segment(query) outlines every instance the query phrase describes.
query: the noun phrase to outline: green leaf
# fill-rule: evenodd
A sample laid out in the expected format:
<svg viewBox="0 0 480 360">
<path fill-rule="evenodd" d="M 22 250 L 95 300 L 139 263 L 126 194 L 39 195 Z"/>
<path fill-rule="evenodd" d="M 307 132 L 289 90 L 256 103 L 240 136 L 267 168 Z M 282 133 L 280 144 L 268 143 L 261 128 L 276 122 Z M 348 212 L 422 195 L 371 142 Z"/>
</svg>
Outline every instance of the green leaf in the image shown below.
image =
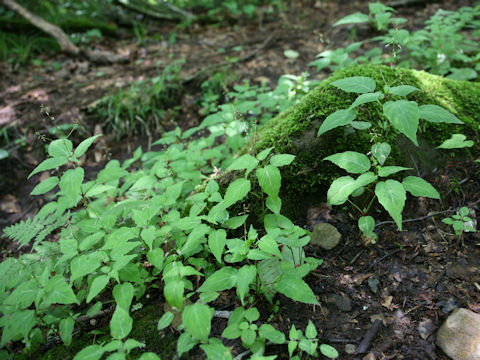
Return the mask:
<svg viewBox="0 0 480 360">
<path fill-rule="evenodd" d="M 363 121 L 353 121 L 349 124 L 355 129 L 360 130 L 365 130 L 371 127 L 373 125 L 369 122 Z"/>
<path fill-rule="evenodd" d="M 317 331 L 315 326 L 311 320 L 309 320 L 308 324 L 305 331 L 305 336 L 310 339 L 312 339 L 316 338 L 317 335 Z"/>
<path fill-rule="evenodd" d="M 251 184 L 250 181 L 244 178 L 240 178 L 232 182 L 227 189 L 224 198 L 224 207 L 228 207 L 232 205 L 238 201 L 243 199 L 247 195 L 251 188 Z"/>
<path fill-rule="evenodd" d="M 406 191 L 410 192 L 414 196 L 418 196 L 427 197 L 435 199 L 440 199 L 440 196 L 436 189 L 429 183 L 423 179 L 415 176 L 409 176 L 403 179 L 402 184 Z"/>
<path fill-rule="evenodd" d="M 98 137 L 102 136 L 102 134 L 97 134 L 99 135 L 95 135 L 84 140 L 78 145 L 74 152 L 74 156 L 77 158 L 81 157 L 88 149 L 91 145 Z"/>
<path fill-rule="evenodd" d="M 54 188 L 59 182 L 59 178 L 55 176 L 53 176 L 41 182 L 32 190 L 31 195 L 41 195 L 46 193 Z"/>
<path fill-rule="evenodd" d="M 79 352 L 75 355 L 74 360 L 98 360 L 102 357 L 105 352 L 105 351 L 101 345 L 91 345 L 84 348 Z"/>
<path fill-rule="evenodd" d="M 347 151 L 342 153 L 337 153 L 324 158 L 324 159 L 332 162 L 343 169 L 350 173 L 362 174 L 370 169 L 371 165 L 370 161 L 366 155 L 356 152 L 351 151 Z"/>
<path fill-rule="evenodd" d="M 71 344 L 73 331 L 75 322 L 73 318 L 71 317 L 67 317 L 69 318 L 62 319 L 59 324 L 59 328 L 60 336 L 63 342 L 67 346 Z"/>
<path fill-rule="evenodd" d="M 269 196 L 268 196 L 265 203 L 268 209 L 270 209 L 273 213 L 278 214 L 280 214 L 282 203 L 281 199 L 279 197 L 273 198 Z"/>
<path fill-rule="evenodd" d="M 400 172 L 401 171 L 410 170 L 413 168 L 409 168 L 397 166 L 386 166 L 384 167 L 379 167 L 378 170 L 378 176 L 383 177 L 387 177 L 393 174 Z"/>
<path fill-rule="evenodd" d="M 399 100 L 394 102 L 390 101 L 383 105 L 383 113 L 395 128 L 406 136 L 417 146 L 418 146 L 416 135 L 420 115 L 418 105 L 415 101 Z"/>
<path fill-rule="evenodd" d="M 349 109 L 353 109 L 357 107 L 366 103 L 374 102 L 380 100 L 384 98 L 384 94 L 380 92 L 376 92 L 372 93 L 367 93 L 359 95 L 352 105 L 350 105 Z"/>
<path fill-rule="evenodd" d="M 182 320 L 186 330 L 196 339 L 202 341 L 207 341 L 211 330 L 211 321 L 213 317 L 213 309 L 212 309 L 206 305 L 198 303 L 194 303 L 196 304 L 186 306 L 182 314 Z"/>
<path fill-rule="evenodd" d="M 404 188 L 402 184 L 395 180 L 388 179 L 384 182 L 380 182 L 376 184 L 375 193 L 379 202 L 387 211 L 394 220 L 401 231 L 402 229 L 402 213 L 405 203 L 406 197 L 406 193 Z"/>
<path fill-rule="evenodd" d="M 72 142 L 69 139 L 63 138 L 62 139 L 58 139 L 51 142 L 48 147 L 48 153 L 51 157 L 56 158 L 63 158 L 68 157 L 72 155 L 72 150 L 73 146 Z"/>
<path fill-rule="evenodd" d="M 25 339 L 28 339 L 28 336 L 32 328 L 37 324 L 37 320 L 35 318 L 35 312 L 32 310 L 23 310 L 21 311 L 17 311 L 12 314 L 2 315 L 6 317 L 1 319 L 4 323 L 4 324 L 0 346 L 1 348 L 5 345 L 11 340 L 13 340 L 21 336 Z"/>
<path fill-rule="evenodd" d="M 45 292 L 48 294 L 44 301 L 48 304 L 70 304 L 74 303 L 79 304 L 79 303 L 70 285 L 67 284 L 64 277 L 61 275 L 56 275 L 49 280 L 45 288 Z"/>
<path fill-rule="evenodd" d="M 388 157 L 391 151 L 391 146 L 387 143 L 383 142 L 381 143 L 377 143 L 373 145 L 372 145 L 371 149 L 372 155 L 376 158 L 380 165 L 383 165 Z"/>
<path fill-rule="evenodd" d="M 447 110 L 439 106 L 435 105 L 420 105 L 419 108 L 419 117 L 433 123 L 444 123 L 459 124 L 463 124 L 463 122 L 457 118 L 457 117 Z"/>
<path fill-rule="evenodd" d="M 263 324 L 259 329 L 259 336 L 264 338 L 269 341 L 275 344 L 284 344 L 285 342 L 285 335 L 281 332 L 275 329 L 272 325 L 268 324 Z"/>
<path fill-rule="evenodd" d="M 344 17 L 333 24 L 333 26 L 337 26 L 345 24 L 363 23 L 369 21 L 369 16 L 365 14 L 360 12 L 355 12 L 357 13 L 350 14 Z"/>
<path fill-rule="evenodd" d="M 333 181 L 328 190 L 327 195 L 327 200 L 329 205 L 340 205 L 346 202 L 348 198 L 353 191 L 353 184 L 355 183 L 355 179 L 349 176 L 343 176 Z"/>
<path fill-rule="evenodd" d="M 258 246 L 260 249 L 268 254 L 275 256 L 282 259 L 282 255 L 279 249 L 278 243 L 276 241 L 273 237 L 268 234 L 264 236 L 258 241 Z"/>
<path fill-rule="evenodd" d="M 277 291 L 290 298 L 297 301 L 309 304 L 319 305 L 319 304 L 314 294 L 310 288 L 301 278 L 291 275 L 282 275 L 279 280 L 275 283 L 274 287 Z"/>
<path fill-rule="evenodd" d="M 320 136 L 326 132 L 333 129 L 338 127 L 347 125 L 351 123 L 356 117 L 356 112 L 351 109 L 342 109 L 336 111 L 328 116 L 322 123 L 318 131 L 317 136 Z"/>
<path fill-rule="evenodd" d="M 183 353 L 185 353 L 192 349 L 197 343 L 197 342 L 189 332 L 183 332 L 179 337 L 177 341 L 177 352 L 179 357 L 181 357 Z"/>
<path fill-rule="evenodd" d="M 30 307 L 39 293 L 39 289 L 37 285 L 37 281 L 34 279 L 33 279 L 20 283 L 13 291 L 4 302 L 5 305 L 9 305 L 24 309 Z"/>
<path fill-rule="evenodd" d="M 164 295 L 167 301 L 171 306 L 176 308 L 180 310 L 183 308 L 184 294 L 184 289 L 185 285 L 184 282 L 177 279 L 173 280 L 167 281 L 164 287 Z"/>
<path fill-rule="evenodd" d="M 124 282 L 126 283 L 116 285 L 113 290 L 113 296 L 117 304 L 117 308 L 119 307 L 124 309 L 127 313 L 130 308 L 131 303 L 133 299 L 134 293 L 134 289 L 132 284 L 128 282 Z"/>
<path fill-rule="evenodd" d="M 446 140 L 440 145 L 436 148 L 445 149 L 452 149 L 459 148 L 472 147 L 474 143 L 470 140 L 466 140 L 466 136 L 462 134 L 453 134 L 450 139 Z"/>
<path fill-rule="evenodd" d="M 169 312 L 164 313 L 161 318 L 160 318 L 157 326 L 157 330 L 162 330 L 167 327 L 171 324 L 174 318 L 174 314 L 172 312 L 168 311 Z"/>
<path fill-rule="evenodd" d="M 222 229 L 218 229 L 220 230 L 213 231 L 209 234 L 208 241 L 208 245 L 210 250 L 215 257 L 217 261 L 221 263 L 222 261 L 222 255 L 225 247 L 226 241 L 226 231 Z"/>
<path fill-rule="evenodd" d="M 275 147 L 270 147 L 263 150 L 258 154 L 257 154 L 256 158 L 260 161 L 264 160 L 270 153 L 274 148 Z"/>
<path fill-rule="evenodd" d="M 234 267 L 225 266 L 208 277 L 202 285 L 196 292 L 216 292 L 225 290 L 230 289 L 236 285 L 237 279 L 237 271 Z"/>
<path fill-rule="evenodd" d="M 203 344 L 199 347 L 205 352 L 207 356 L 207 360 L 215 360 L 219 359 L 224 360 L 231 360 L 232 356 L 230 350 L 225 346 L 223 344 L 220 339 L 214 338 L 210 338 L 208 344 Z"/>
<path fill-rule="evenodd" d="M 231 218 L 226 221 L 225 226 L 230 229 L 236 229 L 244 224 L 248 216 L 249 215 L 244 215 L 240 216 L 236 216 Z"/>
<path fill-rule="evenodd" d="M 291 164 L 295 158 L 295 155 L 287 154 L 276 154 L 278 155 L 273 155 L 270 159 L 270 164 L 274 166 L 279 167 L 285 166 Z"/>
<path fill-rule="evenodd" d="M 246 329 L 241 331 L 241 339 L 244 345 L 248 346 L 247 347 L 251 345 L 255 342 L 256 338 L 256 334 L 255 330 L 251 329 Z"/>
<path fill-rule="evenodd" d="M 421 90 L 415 87 L 408 85 L 400 85 L 402 86 L 397 86 L 388 88 L 388 94 L 399 96 L 406 96 L 415 91 L 421 91 Z"/>
<path fill-rule="evenodd" d="M 245 169 L 247 170 L 245 175 L 247 175 L 258 165 L 259 161 L 255 158 L 249 154 L 244 154 L 235 160 L 229 167 L 229 169 L 236 170 L 240 170 Z"/>
<path fill-rule="evenodd" d="M 0 160 L 4 159 L 9 157 L 9 152 L 7 150 L 1 149 L 0 150 Z"/>
<path fill-rule="evenodd" d="M 478 74 L 477 73 L 474 69 L 470 68 L 450 68 L 451 73 L 447 77 L 448 79 L 457 80 L 464 80 L 462 81 L 472 80 L 476 78 Z M 479 69 L 477 66 L 477 70 Z M 477 58 L 478 60 L 478 55 Z"/>
<path fill-rule="evenodd" d="M 86 301 L 88 303 L 96 296 L 102 291 L 104 290 L 110 279 L 111 278 L 107 275 L 101 275 L 96 277 L 93 281 L 88 294 Z"/>
<path fill-rule="evenodd" d="M 83 181 L 84 177 L 84 170 L 80 166 L 75 169 L 70 169 L 65 172 L 61 178 L 59 182 L 59 186 L 63 195 L 69 200 L 71 205 L 75 205 L 81 197 L 81 185 Z"/>
<path fill-rule="evenodd" d="M 94 271 L 101 265 L 103 258 L 102 254 L 97 252 L 93 252 L 88 254 L 79 256 L 73 259 L 70 265 L 71 271 L 71 275 L 70 280 L 74 281 L 86 275 L 90 274 Z"/>
<path fill-rule="evenodd" d="M 121 340 L 128 336 L 132 329 L 133 325 L 133 320 L 129 314 L 127 310 L 119 306 L 117 306 L 113 315 L 110 322 L 110 326 L 111 336 L 115 339 Z"/>
<path fill-rule="evenodd" d="M 45 160 L 41 163 L 28 175 L 28 179 L 35 174 L 36 174 L 43 171 L 54 169 L 63 165 L 67 163 L 69 158 L 65 157 L 61 157 L 63 158 L 56 157 L 58 158 L 49 158 Z"/>
<path fill-rule="evenodd" d="M 256 169 L 256 174 L 259 183 L 263 191 L 269 196 L 274 197 L 278 197 L 279 192 L 281 184 L 281 175 L 279 170 L 276 166 L 268 165 L 263 168 Z"/>
<path fill-rule="evenodd" d="M 155 248 L 147 253 L 147 260 L 159 270 L 162 270 L 163 266 L 164 258 L 165 257 L 164 252 L 161 248 Z"/>
<path fill-rule="evenodd" d="M 330 84 L 346 92 L 361 93 L 366 93 L 375 91 L 376 83 L 372 78 L 368 77 L 358 76 L 354 76 L 356 77 L 351 77 L 338 80 Z"/>
<path fill-rule="evenodd" d="M 375 227 L 375 221 L 373 217 L 369 216 L 363 216 L 358 219 L 358 226 L 362 233 L 368 236 L 372 233 Z"/>
<path fill-rule="evenodd" d="M 138 359 L 139 360 L 161 360 L 161 358 L 156 354 L 152 352 L 145 352 L 147 353 L 143 353 Z"/>
<path fill-rule="evenodd" d="M 330 359 L 335 359 L 339 357 L 339 354 L 337 350 L 333 347 L 329 345 L 325 344 L 321 344 L 319 348 L 319 349 L 322 354 Z"/>
<path fill-rule="evenodd" d="M 255 280 L 257 273 L 256 267 L 253 265 L 243 265 L 238 271 L 236 283 L 237 290 L 236 291 L 237 295 L 240 299 L 243 306 L 244 304 L 244 298 L 248 293 L 250 284 Z"/>
</svg>

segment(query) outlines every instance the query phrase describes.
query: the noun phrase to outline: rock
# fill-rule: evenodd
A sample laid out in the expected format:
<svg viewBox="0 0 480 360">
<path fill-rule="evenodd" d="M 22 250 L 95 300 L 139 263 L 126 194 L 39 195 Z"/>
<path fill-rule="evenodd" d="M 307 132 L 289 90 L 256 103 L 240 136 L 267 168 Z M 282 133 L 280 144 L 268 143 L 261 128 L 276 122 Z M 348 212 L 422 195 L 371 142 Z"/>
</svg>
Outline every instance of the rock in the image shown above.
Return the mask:
<svg viewBox="0 0 480 360">
<path fill-rule="evenodd" d="M 340 243 L 341 235 L 337 229 L 332 225 L 328 223 L 321 223 L 316 225 L 315 226 L 311 237 L 310 244 L 312 245 L 327 250 L 331 250 Z"/>
<path fill-rule="evenodd" d="M 454 360 L 480 360 L 480 315 L 467 309 L 459 308 L 452 312 L 437 332 L 437 344 L 448 356 Z"/>
<path fill-rule="evenodd" d="M 345 352 L 350 355 L 353 355 L 354 354 L 356 350 L 356 346 L 353 344 L 346 344 L 345 347 Z"/>
<path fill-rule="evenodd" d="M 335 307 L 339 310 L 341 311 L 348 312 L 352 310 L 352 303 L 351 299 L 347 296 L 346 295 L 342 296 L 337 294 L 327 294 L 322 297 L 322 301 Z"/>
</svg>

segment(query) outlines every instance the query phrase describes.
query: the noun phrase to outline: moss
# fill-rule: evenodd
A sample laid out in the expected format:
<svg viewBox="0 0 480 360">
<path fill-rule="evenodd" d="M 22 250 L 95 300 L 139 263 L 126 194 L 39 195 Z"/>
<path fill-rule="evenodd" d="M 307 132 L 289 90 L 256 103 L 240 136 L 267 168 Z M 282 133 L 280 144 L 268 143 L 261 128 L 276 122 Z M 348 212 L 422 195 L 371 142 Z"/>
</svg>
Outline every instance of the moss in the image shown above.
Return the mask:
<svg viewBox="0 0 480 360">
<path fill-rule="evenodd" d="M 344 127 L 330 131 L 320 137 L 316 135 L 323 120 L 332 113 L 340 109 L 347 108 L 358 95 L 346 93 L 328 84 L 339 79 L 354 76 L 366 76 L 374 79 L 377 86 L 376 90 L 382 90 L 384 86 L 412 85 L 423 91 L 410 94 L 407 98 L 421 104 L 435 104 L 447 109 L 463 121 L 466 125 L 436 124 L 421 121 L 422 128 L 418 135 L 421 144 L 420 151 L 425 152 L 423 148 L 433 148 L 432 144 L 439 144 L 453 133 L 464 133 L 469 138 L 474 137 L 480 123 L 480 84 L 464 81 L 454 81 L 419 71 L 370 65 L 357 65 L 334 73 L 306 95 L 299 104 L 279 115 L 259 129 L 256 136 L 243 151 L 255 153 L 274 145 L 276 153 L 289 153 L 297 156 L 293 164 L 282 169 L 282 183 L 283 193 L 286 198 L 296 199 L 307 193 L 315 192 L 329 185 L 332 179 L 340 174 L 337 167 L 321 160 L 326 156 L 342 151 L 353 150 L 365 153 L 371 148 L 370 135 L 365 131 L 350 132 Z M 361 106 L 357 111 L 357 120 L 371 122 L 375 125 L 377 120 L 384 118 L 381 107 L 377 102 Z M 403 146 L 393 146 L 391 161 L 395 160 L 396 165 L 408 164 Z M 403 136 L 392 132 L 387 139 L 390 144 L 401 144 Z"/>
</svg>

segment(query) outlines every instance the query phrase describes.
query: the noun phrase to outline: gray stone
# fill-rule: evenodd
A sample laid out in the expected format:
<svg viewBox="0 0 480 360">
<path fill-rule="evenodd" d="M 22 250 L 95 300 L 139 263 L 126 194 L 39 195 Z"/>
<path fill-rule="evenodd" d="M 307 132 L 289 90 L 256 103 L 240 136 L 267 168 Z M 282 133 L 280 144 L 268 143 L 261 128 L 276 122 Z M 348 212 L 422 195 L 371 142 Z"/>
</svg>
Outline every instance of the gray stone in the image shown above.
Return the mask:
<svg viewBox="0 0 480 360">
<path fill-rule="evenodd" d="M 334 247 L 338 245 L 341 239 L 341 235 L 337 229 L 332 225 L 328 223 L 320 223 L 314 226 L 310 242 L 311 245 L 327 250 L 332 250 Z"/>
<path fill-rule="evenodd" d="M 460 308 L 453 311 L 448 317 L 438 331 L 436 341 L 438 346 L 453 360 L 480 360 L 480 315 L 468 309 Z"/>
<path fill-rule="evenodd" d="M 322 301 L 335 307 L 339 310 L 341 311 L 348 312 L 352 310 L 352 303 L 351 299 L 347 296 L 346 295 L 342 296 L 337 294 L 331 293 L 332 294 L 327 294 L 322 297 Z"/>
</svg>

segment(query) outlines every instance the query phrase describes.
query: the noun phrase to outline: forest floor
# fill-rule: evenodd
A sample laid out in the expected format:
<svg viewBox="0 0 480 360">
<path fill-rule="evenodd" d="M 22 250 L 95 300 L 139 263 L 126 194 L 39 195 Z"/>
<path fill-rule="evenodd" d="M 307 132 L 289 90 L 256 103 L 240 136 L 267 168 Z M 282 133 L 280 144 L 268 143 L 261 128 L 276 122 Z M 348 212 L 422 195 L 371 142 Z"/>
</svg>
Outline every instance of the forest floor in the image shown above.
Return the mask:
<svg viewBox="0 0 480 360">
<path fill-rule="evenodd" d="M 399 233 L 391 222 L 380 226 L 378 243 L 367 247 L 361 245 L 355 224 L 347 214 L 335 214 L 332 210 L 328 219 L 343 235 L 342 243 L 332 250 L 314 254 L 324 260 L 323 265 L 307 277 L 307 281 L 321 301 L 321 306 L 314 308 L 279 297 L 280 305 L 272 324 L 286 333 L 292 324 L 304 329 L 309 319 L 313 321 L 319 331 L 320 341 L 336 347 L 343 359 L 448 359 L 435 344 L 435 331 L 454 308 L 464 307 L 480 313 L 480 238 L 478 233 L 467 233 L 460 239 L 441 222 L 441 218 L 453 215 L 460 206 L 469 206 L 479 221 L 480 167 L 477 163 L 454 160 L 427 177 L 443 195 L 441 202 L 408 201 L 403 216 L 413 221 L 405 222 L 403 231 Z M 157 40 L 136 41 L 130 37 L 119 40 L 105 38 L 98 44 L 99 48 L 129 55 L 129 63 L 101 66 L 60 55 L 42 60 L 55 66 L 32 66 L 13 71 L 5 64 L 0 64 L 0 127 L 10 125 L 20 134 L 26 133 L 25 143 L 11 151 L 11 157 L 0 161 L 0 228 L 34 215 L 45 200 L 40 197 L 33 199 L 28 195 L 36 183 L 26 180 L 28 173 L 45 158 L 45 147 L 35 133 L 47 134 L 52 125 L 49 119 L 39 110 L 42 105 L 47 107 L 58 123 L 79 123 L 84 132 L 74 136 L 92 135 L 104 121 L 86 110 L 96 101 L 111 90 L 138 80 L 155 76 L 173 60 L 185 59 L 180 75 L 184 79 L 211 65 L 225 62 L 225 56 L 247 57 L 228 68 L 240 84 L 245 78 L 254 84 L 265 82 L 273 88 L 282 74 L 298 74 L 312 69 L 307 66 L 319 52 L 375 36 L 360 26 L 355 33 L 345 27 L 332 28 L 331 23 L 354 11 L 365 11 L 365 1 L 342 1 L 326 2 L 293 2 L 288 11 L 261 24 L 251 23 L 218 26 L 204 25 L 178 30 L 172 24 L 156 25 Z M 102 147 L 97 147 L 95 156 L 88 157 L 86 165 L 93 174 L 110 158 L 125 158 L 139 145 L 145 146 L 147 139 L 132 137 L 119 142 L 107 133 Z M 191 81 L 186 86 L 177 115 L 165 127 L 179 126 L 185 129 L 199 124 L 202 118 L 198 101 L 201 90 L 199 82 Z M 454 10 L 462 6 L 471 6 L 473 1 L 446 1 L 416 7 L 398 8 L 398 16 L 408 18 L 408 29 L 417 29 L 440 8 Z M 14 245 L 1 238 L 2 257 L 15 255 L 19 250 Z M 226 293 L 221 296 L 216 308 L 233 309 L 235 299 Z M 286 346 L 267 347 L 267 354 L 280 354 L 279 359 L 288 359 Z M 226 319 L 215 319 L 213 335 L 219 336 L 226 325 Z M 296 50 L 300 56 L 294 61 L 286 61 L 284 50 Z M 360 354 L 348 354 L 349 343 L 362 350 Z M 327 78 L 328 73 L 317 73 L 313 79 Z M 177 33 L 175 41 L 167 41 L 173 30 Z M 241 351 L 240 343 L 230 343 L 236 350 Z M 297 219 L 299 223 L 307 223 L 307 208 L 304 219 Z M 202 358 L 199 350 L 192 358 Z M 425 215 L 442 211 L 435 217 Z M 325 199 L 317 199 L 319 208 Z"/>
</svg>

